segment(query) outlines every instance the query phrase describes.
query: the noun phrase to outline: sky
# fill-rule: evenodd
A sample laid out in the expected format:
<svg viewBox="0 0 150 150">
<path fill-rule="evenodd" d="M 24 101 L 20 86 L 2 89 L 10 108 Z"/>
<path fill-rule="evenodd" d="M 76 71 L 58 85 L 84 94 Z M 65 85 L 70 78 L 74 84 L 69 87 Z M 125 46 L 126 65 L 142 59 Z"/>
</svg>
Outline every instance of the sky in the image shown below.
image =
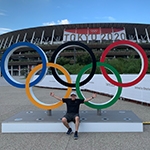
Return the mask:
<svg viewBox="0 0 150 150">
<path fill-rule="evenodd" d="M 7 32 L 14 31 L 27 28 L 43 26 L 50 25 L 69 24 L 86 23 L 124 23 L 141 23 L 150 24 L 150 0 L 0 0 L 0 35 Z"/>
</svg>

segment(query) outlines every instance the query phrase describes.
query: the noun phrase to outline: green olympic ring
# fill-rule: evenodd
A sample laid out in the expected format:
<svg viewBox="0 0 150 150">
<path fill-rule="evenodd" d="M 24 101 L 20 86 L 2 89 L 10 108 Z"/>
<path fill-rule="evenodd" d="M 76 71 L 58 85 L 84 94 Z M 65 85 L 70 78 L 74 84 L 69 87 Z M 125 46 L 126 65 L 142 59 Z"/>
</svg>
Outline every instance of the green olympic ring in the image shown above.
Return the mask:
<svg viewBox="0 0 150 150">
<path fill-rule="evenodd" d="M 107 102 L 106 102 L 99 104 L 94 103 L 89 101 L 90 102 L 85 102 L 85 106 L 86 105 L 94 109 L 103 109 L 111 106 L 118 100 L 120 96 L 122 91 L 122 87 L 119 87 L 118 85 L 118 91 L 117 89 L 116 95 L 115 95 Z M 86 65 L 79 73 L 76 80 L 76 91 L 78 95 L 78 96 L 80 99 L 84 99 L 84 97 L 81 93 L 81 91 L 79 87 L 80 87 L 79 85 L 81 77 L 88 69 L 92 67 L 92 64 L 88 64 L 90 65 Z M 119 83 L 122 83 L 121 77 L 120 76 L 116 69 L 108 64 L 100 62 L 97 62 L 96 64 L 98 67 L 103 66 L 110 70 L 113 74 L 115 74 L 116 77 Z"/>
</svg>

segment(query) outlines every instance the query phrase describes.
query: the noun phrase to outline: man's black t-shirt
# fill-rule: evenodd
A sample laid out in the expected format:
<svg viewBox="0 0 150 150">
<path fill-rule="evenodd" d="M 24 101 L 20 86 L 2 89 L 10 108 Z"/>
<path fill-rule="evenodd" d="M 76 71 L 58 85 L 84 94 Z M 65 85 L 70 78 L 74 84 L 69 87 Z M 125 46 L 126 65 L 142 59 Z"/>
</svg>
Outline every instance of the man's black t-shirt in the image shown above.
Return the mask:
<svg viewBox="0 0 150 150">
<path fill-rule="evenodd" d="M 62 99 L 65 104 L 66 102 L 67 109 L 67 113 L 75 113 L 75 114 L 79 113 L 79 108 L 81 103 L 84 103 L 84 99 L 77 99 L 73 100 L 70 98 L 64 98 Z"/>
</svg>

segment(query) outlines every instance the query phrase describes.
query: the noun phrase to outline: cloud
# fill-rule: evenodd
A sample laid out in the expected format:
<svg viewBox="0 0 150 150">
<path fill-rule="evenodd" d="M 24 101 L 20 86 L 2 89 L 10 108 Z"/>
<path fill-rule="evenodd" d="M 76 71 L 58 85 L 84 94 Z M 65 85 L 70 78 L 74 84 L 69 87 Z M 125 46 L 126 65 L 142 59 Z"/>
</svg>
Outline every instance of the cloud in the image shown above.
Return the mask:
<svg viewBox="0 0 150 150">
<path fill-rule="evenodd" d="M 70 22 L 66 19 L 62 20 L 58 20 L 58 24 L 70 24 Z"/>
<path fill-rule="evenodd" d="M 0 16 L 6 16 L 6 14 L 2 12 L 0 12 Z"/>
<path fill-rule="evenodd" d="M 113 21 L 117 20 L 113 17 L 109 16 L 103 18 L 109 21 Z"/>
<path fill-rule="evenodd" d="M 51 22 L 43 23 L 44 26 L 53 25 L 55 25 L 55 22 L 53 21 Z"/>
<path fill-rule="evenodd" d="M 58 20 L 57 22 L 52 21 L 52 22 L 43 23 L 43 25 L 48 26 L 46 25 L 50 25 L 63 24 L 71 24 L 69 23 L 71 22 L 66 19 L 62 20 Z"/>
<path fill-rule="evenodd" d="M 5 16 L 5 14 L 1 12 L 0 11 L 0 16 Z"/>
<path fill-rule="evenodd" d="M 108 20 L 113 21 L 117 20 L 116 19 L 110 16 L 109 15 Z"/>
<path fill-rule="evenodd" d="M 0 16 L 6 16 L 6 11 L 1 9 L 0 10 Z"/>
<path fill-rule="evenodd" d="M 5 28 L 0 28 L 0 34 L 2 34 L 12 31 L 11 29 Z"/>
</svg>

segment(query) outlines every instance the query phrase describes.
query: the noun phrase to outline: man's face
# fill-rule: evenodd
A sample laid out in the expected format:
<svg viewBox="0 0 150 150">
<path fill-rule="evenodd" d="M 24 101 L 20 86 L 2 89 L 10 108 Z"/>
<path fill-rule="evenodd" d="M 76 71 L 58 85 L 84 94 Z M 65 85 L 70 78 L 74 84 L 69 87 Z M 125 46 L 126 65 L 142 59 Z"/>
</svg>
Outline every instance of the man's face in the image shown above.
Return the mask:
<svg viewBox="0 0 150 150">
<path fill-rule="evenodd" d="M 76 99 L 76 95 L 72 94 L 71 97 L 72 100 L 75 100 Z"/>
</svg>

